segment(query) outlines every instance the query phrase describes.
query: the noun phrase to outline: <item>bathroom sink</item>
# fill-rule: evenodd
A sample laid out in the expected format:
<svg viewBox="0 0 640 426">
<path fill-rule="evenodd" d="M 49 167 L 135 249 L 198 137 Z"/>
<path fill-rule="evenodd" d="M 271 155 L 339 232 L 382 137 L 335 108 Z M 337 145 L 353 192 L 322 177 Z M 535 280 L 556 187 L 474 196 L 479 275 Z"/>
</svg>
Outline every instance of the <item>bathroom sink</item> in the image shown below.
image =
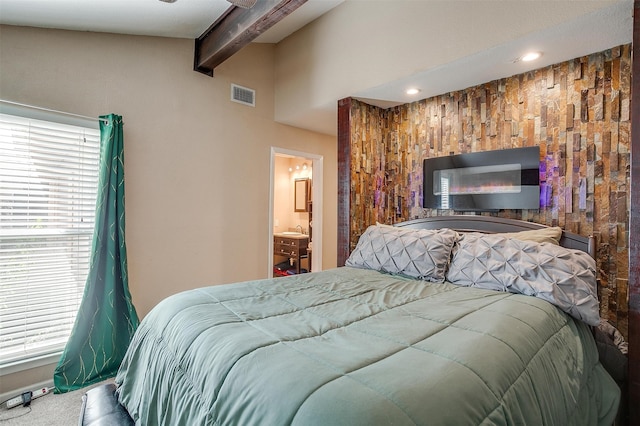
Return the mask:
<svg viewBox="0 0 640 426">
<path fill-rule="evenodd" d="M 300 232 L 286 231 L 282 232 L 280 232 L 280 234 L 285 235 L 292 235 L 290 236 L 303 235 Z"/>
</svg>

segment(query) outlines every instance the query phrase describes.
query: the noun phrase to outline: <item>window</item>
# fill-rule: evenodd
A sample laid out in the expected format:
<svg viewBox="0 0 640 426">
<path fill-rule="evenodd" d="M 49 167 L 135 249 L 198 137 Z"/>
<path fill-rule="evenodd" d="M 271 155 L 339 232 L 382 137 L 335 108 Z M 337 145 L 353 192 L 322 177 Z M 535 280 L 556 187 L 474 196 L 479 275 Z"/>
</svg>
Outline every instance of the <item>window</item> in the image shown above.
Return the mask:
<svg viewBox="0 0 640 426">
<path fill-rule="evenodd" d="M 28 108 L 2 102 L 0 112 L 0 366 L 30 359 L 61 351 L 69 337 L 82 296 L 88 271 L 94 224 L 100 144 L 97 120 L 91 120 Z"/>
</svg>

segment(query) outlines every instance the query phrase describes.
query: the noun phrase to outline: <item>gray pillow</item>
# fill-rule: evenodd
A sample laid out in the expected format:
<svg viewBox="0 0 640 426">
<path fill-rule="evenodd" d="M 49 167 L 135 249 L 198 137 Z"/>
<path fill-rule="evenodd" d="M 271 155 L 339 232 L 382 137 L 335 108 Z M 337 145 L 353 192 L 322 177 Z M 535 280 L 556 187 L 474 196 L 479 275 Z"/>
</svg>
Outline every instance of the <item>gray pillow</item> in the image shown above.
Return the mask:
<svg viewBox="0 0 640 426">
<path fill-rule="evenodd" d="M 457 233 L 451 229 L 429 230 L 407 229 L 384 226 L 369 226 L 361 236 L 356 247 L 347 260 L 344 265 L 358 268 L 371 269 L 393 274 L 400 274 L 432 282 L 443 282 L 453 246 L 457 237 Z"/>
<path fill-rule="evenodd" d="M 596 279 L 595 260 L 582 251 L 569 249 L 549 243 L 539 243 L 509 238 L 499 235 L 469 233 L 461 236 L 453 251 L 453 255 L 446 279 L 451 283 L 464 286 L 471 286 L 534 296 L 550 302 L 574 317 L 591 325 L 598 325 L 600 321 Z"/>
</svg>

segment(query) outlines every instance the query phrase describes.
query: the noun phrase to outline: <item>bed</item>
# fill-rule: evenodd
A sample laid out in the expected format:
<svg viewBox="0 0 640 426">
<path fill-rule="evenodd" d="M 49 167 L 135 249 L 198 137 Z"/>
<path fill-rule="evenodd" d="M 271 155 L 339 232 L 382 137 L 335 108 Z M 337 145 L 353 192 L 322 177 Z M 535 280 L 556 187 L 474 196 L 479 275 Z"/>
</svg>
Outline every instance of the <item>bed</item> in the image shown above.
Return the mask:
<svg viewBox="0 0 640 426">
<path fill-rule="evenodd" d="M 595 275 L 594 240 L 532 223 L 478 216 L 456 216 L 415 220 L 391 226 L 376 224 L 366 229 L 344 267 L 293 276 L 200 288 L 171 296 L 156 306 L 140 323 L 116 378 L 117 397 L 137 424 L 146 425 L 490 425 L 612 425 L 620 399 L 620 390 L 599 362 L 591 328 L 599 322 Z"/>
</svg>

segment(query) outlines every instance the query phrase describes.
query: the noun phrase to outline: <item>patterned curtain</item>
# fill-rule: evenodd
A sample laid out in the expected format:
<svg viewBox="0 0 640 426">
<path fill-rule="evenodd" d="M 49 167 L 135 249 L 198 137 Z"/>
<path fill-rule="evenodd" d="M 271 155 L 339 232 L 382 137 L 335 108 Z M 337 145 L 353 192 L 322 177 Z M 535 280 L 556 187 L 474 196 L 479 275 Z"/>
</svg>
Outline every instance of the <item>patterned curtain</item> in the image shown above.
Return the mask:
<svg viewBox="0 0 640 426">
<path fill-rule="evenodd" d="M 60 393 L 75 390 L 115 376 L 121 362 L 139 322 L 128 288 L 126 248 L 125 241 L 124 178 L 123 125 L 121 116 L 111 114 L 100 117 L 101 146 L 99 184 L 96 205 L 96 215 L 90 267 L 83 296 L 71 335 L 54 373 L 55 392 Z"/>
</svg>

